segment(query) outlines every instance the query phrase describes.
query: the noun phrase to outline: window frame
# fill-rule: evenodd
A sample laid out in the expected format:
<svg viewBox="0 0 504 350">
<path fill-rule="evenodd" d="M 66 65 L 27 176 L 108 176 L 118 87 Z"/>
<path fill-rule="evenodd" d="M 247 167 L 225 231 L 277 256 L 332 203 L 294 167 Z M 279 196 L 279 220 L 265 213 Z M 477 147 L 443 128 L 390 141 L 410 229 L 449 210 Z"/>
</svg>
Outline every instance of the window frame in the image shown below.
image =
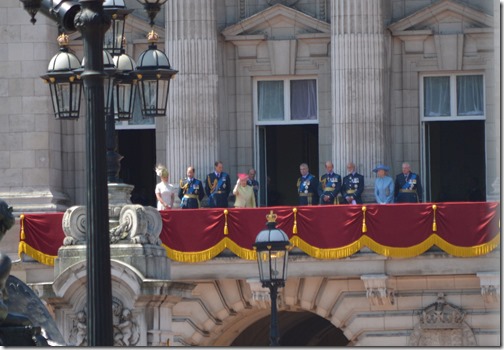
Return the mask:
<svg viewBox="0 0 504 350">
<path fill-rule="evenodd" d="M 254 120 L 256 125 L 294 125 L 315 124 L 319 124 L 319 93 L 317 76 L 311 75 L 305 76 L 279 76 L 257 77 L 253 77 L 253 110 Z M 317 106 L 316 111 L 316 119 L 292 120 L 290 110 L 290 82 L 294 80 L 314 80 L 316 88 L 316 102 Z M 259 120 L 258 113 L 259 108 L 258 105 L 258 81 L 283 81 L 284 95 L 284 120 Z"/>
<path fill-rule="evenodd" d="M 439 121 L 457 121 L 480 120 L 486 120 L 486 112 L 487 108 L 486 104 L 485 81 L 485 74 L 481 71 L 470 71 L 466 72 L 450 72 L 428 73 L 420 75 L 419 99 L 420 105 L 420 117 L 422 122 Z M 466 75 L 478 75 L 482 76 L 483 102 L 483 115 L 477 115 L 461 116 L 457 115 L 457 77 Z M 429 77 L 449 77 L 450 81 L 450 116 L 424 116 L 424 79 Z"/>
</svg>

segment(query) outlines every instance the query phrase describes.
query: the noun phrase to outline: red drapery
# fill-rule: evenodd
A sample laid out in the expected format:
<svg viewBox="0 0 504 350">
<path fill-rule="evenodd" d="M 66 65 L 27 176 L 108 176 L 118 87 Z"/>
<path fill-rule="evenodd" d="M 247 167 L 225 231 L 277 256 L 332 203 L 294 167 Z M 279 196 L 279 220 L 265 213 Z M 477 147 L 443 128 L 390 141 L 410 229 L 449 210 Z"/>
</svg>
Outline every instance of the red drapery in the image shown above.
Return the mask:
<svg viewBox="0 0 504 350">
<path fill-rule="evenodd" d="M 481 202 L 477 203 L 436 203 L 376 205 L 355 205 L 280 207 L 245 209 L 232 208 L 226 209 L 198 209 L 161 211 L 163 226 L 160 237 L 170 259 L 183 262 L 198 262 L 211 259 L 227 248 L 243 259 L 256 259 L 252 246 L 258 233 L 265 228 L 266 216 L 272 209 L 277 216 L 277 228 L 282 229 L 289 237 L 292 244 L 311 256 L 321 259 L 335 259 L 349 256 L 365 246 L 382 255 L 396 257 L 413 257 L 421 254 L 434 245 L 454 256 L 468 257 L 485 254 L 496 248 L 500 242 L 500 204 L 496 202 Z M 47 265 L 52 265 L 65 236 L 61 224 L 63 213 L 27 214 L 21 216 L 19 254 L 24 253 Z"/>
</svg>

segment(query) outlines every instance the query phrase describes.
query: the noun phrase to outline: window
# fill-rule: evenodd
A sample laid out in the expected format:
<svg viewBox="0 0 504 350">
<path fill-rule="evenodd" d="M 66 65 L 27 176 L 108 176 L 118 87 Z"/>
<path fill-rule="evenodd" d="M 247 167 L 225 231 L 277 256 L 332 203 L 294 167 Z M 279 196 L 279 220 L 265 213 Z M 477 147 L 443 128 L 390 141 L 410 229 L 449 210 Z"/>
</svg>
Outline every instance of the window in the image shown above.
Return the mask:
<svg viewBox="0 0 504 350">
<path fill-rule="evenodd" d="M 286 78 L 282 79 L 260 80 L 256 81 L 255 97 L 256 103 L 256 117 L 259 124 L 280 124 L 287 123 L 291 124 L 300 123 L 316 123 L 318 119 L 317 112 L 317 88 L 315 79 L 294 79 Z"/>
<path fill-rule="evenodd" d="M 479 74 L 466 74 L 462 75 L 450 75 L 424 76 L 422 80 L 423 85 L 422 104 L 422 116 L 424 120 L 453 120 L 476 119 L 484 119 L 484 108 L 483 75 Z"/>
<path fill-rule="evenodd" d="M 155 121 L 154 117 L 144 117 L 141 112 L 141 100 L 139 94 L 134 94 L 135 101 L 134 103 L 134 107 L 131 119 L 126 121 L 116 121 L 116 130 L 135 129 L 155 129 Z"/>
</svg>

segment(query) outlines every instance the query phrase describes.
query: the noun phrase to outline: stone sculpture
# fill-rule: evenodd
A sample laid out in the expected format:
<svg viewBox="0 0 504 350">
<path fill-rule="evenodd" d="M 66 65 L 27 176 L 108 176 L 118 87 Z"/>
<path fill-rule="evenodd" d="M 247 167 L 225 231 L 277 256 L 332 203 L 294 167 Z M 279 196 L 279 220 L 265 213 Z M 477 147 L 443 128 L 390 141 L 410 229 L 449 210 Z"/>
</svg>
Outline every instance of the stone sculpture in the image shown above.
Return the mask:
<svg viewBox="0 0 504 350">
<path fill-rule="evenodd" d="M 10 276 L 11 264 L 11 260 L 7 255 L 0 253 L 0 346 L 49 346 L 47 340 L 41 333 L 41 327 L 34 326 L 30 318 L 22 314 L 13 312 L 9 308 L 9 301 L 12 302 L 13 297 L 9 298 L 8 288 L 13 289 L 13 294 L 17 296 L 16 290 L 21 290 L 25 292 L 19 300 L 16 298 L 16 305 L 21 305 L 25 302 L 33 305 L 37 305 L 37 301 L 42 306 L 40 299 L 34 297 L 34 293 L 22 282 Z M 0 199 L 0 241 L 6 233 L 15 224 L 15 219 L 12 213 L 12 207 L 9 207 L 6 202 Z"/>
</svg>

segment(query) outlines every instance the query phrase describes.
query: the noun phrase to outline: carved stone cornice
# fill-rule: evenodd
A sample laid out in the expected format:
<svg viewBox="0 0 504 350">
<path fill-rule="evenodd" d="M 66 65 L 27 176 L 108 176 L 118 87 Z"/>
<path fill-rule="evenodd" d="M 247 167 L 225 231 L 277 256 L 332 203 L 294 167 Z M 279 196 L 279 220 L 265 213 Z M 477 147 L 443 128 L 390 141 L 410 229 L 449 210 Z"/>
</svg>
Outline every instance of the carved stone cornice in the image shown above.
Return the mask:
<svg viewBox="0 0 504 350">
<path fill-rule="evenodd" d="M 500 299 L 500 274 L 497 272 L 478 272 L 476 277 L 479 277 L 480 281 L 481 290 L 481 294 L 483 298 L 486 303 L 499 303 Z"/>
<path fill-rule="evenodd" d="M 386 283 L 388 276 L 383 274 L 369 274 L 367 275 L 362 275 L 361 279 L 364 283 L 366 290 L 366 296 L 371 305 L 375 306 L 392 305 L 395 303 L 393 290 L 388 289 Z"/>
</svg>

